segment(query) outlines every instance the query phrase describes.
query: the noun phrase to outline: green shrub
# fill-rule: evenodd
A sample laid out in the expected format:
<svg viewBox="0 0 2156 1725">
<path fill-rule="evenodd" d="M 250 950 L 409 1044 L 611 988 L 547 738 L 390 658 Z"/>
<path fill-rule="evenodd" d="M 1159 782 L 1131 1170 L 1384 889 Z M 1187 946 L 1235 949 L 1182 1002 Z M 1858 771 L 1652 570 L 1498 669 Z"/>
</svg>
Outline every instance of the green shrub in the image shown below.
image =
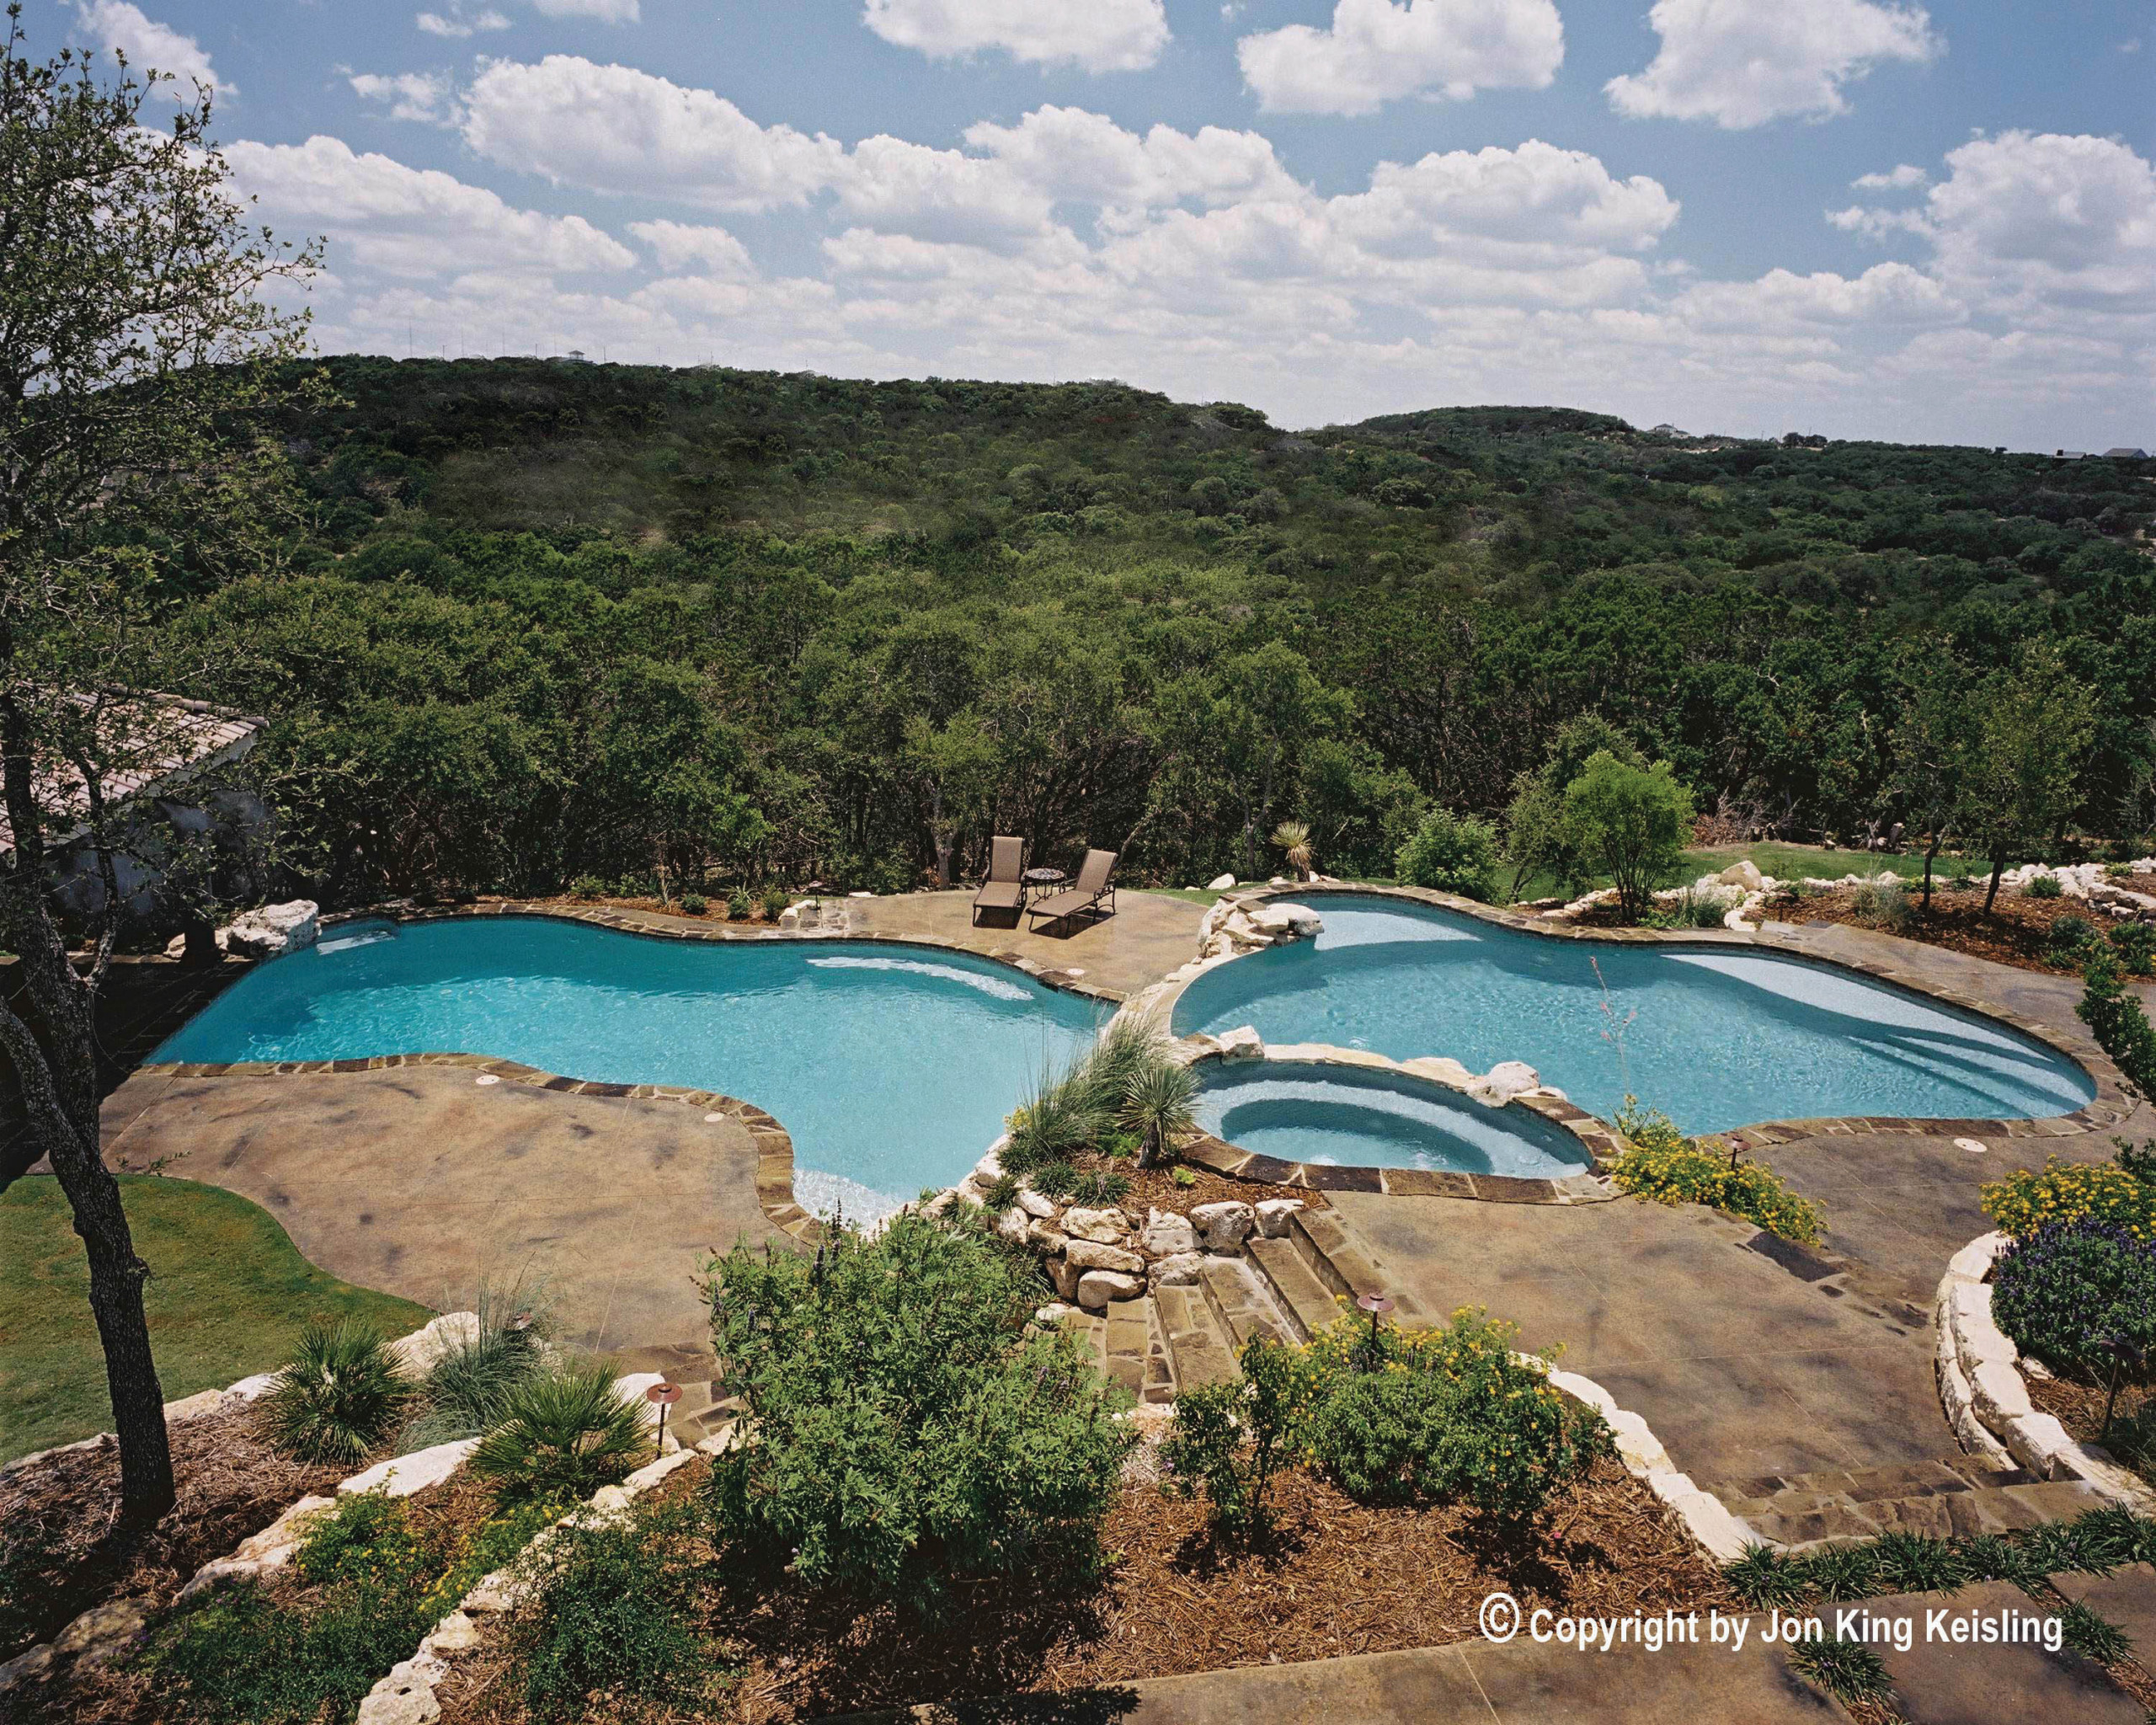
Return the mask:
<svg viewBox="0 0 2156 1725">
<path fill-rule="evenodd" d="M 1594 755 L 1565 790 L 1565 841 L 1572 853 L 1614 880 L 1625 916 L 1636 919 L 1648 909 L 1653 892 L 1675 873 L 1692 835 L 1694 808 L 1691 793 L 1676 780 L 1667 761 L 1643 770 L 1605 750 Z"/>
<path fill-rule="evenodd" d="M 755 915 L 756 902 L 745 889 L 737 889 L 729 895 L 726 902 L 727 914 L 730 919 L 737 921 L 748 921 Z"/>
<path fill-rule="evenodd" d="M 2156 923 L 2134 921 L 2115 925 L 2109 938 L 2121 966 L 2130 975 L 2144 977 L 2156 973 Z"/>
<path fill-rule="evenodd" d="M 519 1568 L 533 1590 L 510 1626 L 527 1708 L 536 1720 L 613 1719 L 663 1701 L 670 1712 L 702 1717 L 722 1672 L 699 1623 L 697 1579 L 684 1509 L 643 1510 L 628 1522 L 600 1525 L 569 1524 L 532 1550 Z"/>
<path fill-rule="evenodd" d="M 2151 1027 L 2137 996 L 2124 985 L 2116 957 L 2100 947 L 2085 956 L 2084 965 L 2084 990 L 2076 1011 L 2126 1077 L 2146 1095 L 2156 1095 L 2156 1028 Z"/>
<path fill-rule="evenodd" d="M 684 895 L 680 901 L 680 908 L 685 915 L 694 917 L 702 917 L 707 915 L 709 908 L 708 901 L 702 894 L 691 893 Z"/>
<path fill-rule="evenodd" d="M 1444 1498 L 1463 1501 L 1502 1522 L 1519 1523 L 1539 1513 L 1552 1493 L 1582 1476 L 1598 1459 L 1613 1453 L 1613 1438 L 1598 1413 L 1573 1405 L 1547 1381 L 1546 1371 L 1518 1354 L 1516 1327 L 1476 1309 L 1460 1311 L 1441 1329 L 1380 1332 L 1374 1354 L 1369 1327 L 1350 1318 L 1315 1338 L 1302 1356 L 1294 1400 L 1305 1412 L 1301 1439 L 1305 1456 L 1358 1498 L 1380 1503 Z"/>
<path fill-rule="evenodd" d="M 1160 1455 L 1171 1488 L 1186 1497 L 1203 1494 L 1216 1529 L 1235 1538 L 1261 1535 L 1269 1523 L 1268 1493 L 1275 1472 L 1288 1459 L 1294 1416 L 1297 1358 L 1295 1350 L 1282 1346 L 1260 1332 L 1252 1334 L 1240 1352 L 1241 1377 L 1187 1389 L 1180 1396 Z"/>
<path fill-rule="evenodd" d="M 1033 1188 L 1044 1197 L 1060 1202 L 1069 1200 L 1077 1191 L 1082 1178 L 1078 1169 L 1068 1161 L 1059 1159 L 1043 1163 L 1029 1171 L 1027 1179 Z"/>
<path fill-rule="evenodd" d="M 777 923 L 782 915 L 793 902 L 792 896 L 785 889 L 774 886 L 766 889 L 760 896 L 760 907 L 766 920 L 773 924 Z"/>
<path fill-rule="evenodd" d="M 548 1498 L 584 1498 L 605 1485 L 616 1482 L 642 1461 L 654 1440 L 645 1425 L 643 1404 L 626 1402 L 616 1392 L 611 1368 L 597 1365 L 580 1370 L 551 1370 L 527 1378 L 510 1390 L 499 1422 L 483 1436 L 468 1464 L 474 1476 L 492 1482 L 498 1501 L 505 1504 Z"/>
<path fill-rule="evenodd" d="M 1396 873 L 1402 884 L 1486 902 L 1496 896 L 1498 866 L 1498 846 L 1495 830 L 1487 822 L 1439 808 L 1431 810 L 1396 856 Z"/>
<path fill-rule="evenodd" d="M 2034 900 L 2053 900 L 2063 896 L 2063 885 L 2055 875 L 2041 875 L 2030 880 L 2025 889 L 2025 896 Z"/>
<path fill-rule="evenodd" d="M 1043 1292 L 1031 1258 L 1005 1251 L 976 1224 L 902 1213 L 876 1236 L 844 1234 L 816 1257 L 755 1254 L 744 1244 L 707 1267 L 715 1345 L 728 1393 L 741 1397 L 751 1441 L 715 1463 L 711 1494 L 718 1530 L 747 1553 L 786 1553 L 801 1579 L 930 1612 L 942 1607 L 953 1579 L 1090 1564 L 1134 1434 L 1111 1417 L 1111 1393 L 1067 1334 L 1030 1326 Z"/>
<path fill-rule="evenodd" d="M 985 1208 L 991 1213 L 999 1215 L 1017 1204 L 1022 1184 L 1017 1176 L 1006 1172 L 989 1183 L 982 1200 Z"/>
<path fill-rule="evenodd" d="M 398 1368 L 384 1338 L 373 1327 L 348 1319 L 330 1322 L 312 1320 L 302 1335 L 297 1357 L 277 1375 L 275 1384 L 262 1402 L 262 1426 L 271 1445 L 301 1461 L 341 1466 L 357 1463 L 387 1439 L 411 1401 L 414 1387 Z"/>
<path fill-rule="evenodd" d="M 1736 1164 L 1684 1137 L 1664 1114 L 1641 1108 L 1636 1098 L 1628 1096 L 1616 1121 L 1626 1146 L 1610 1171 L 1614 1181 L 1626 1192 L 1665 1204 L 1698 1204 L 1721 1209 L 1798 1244 L 1816 1245 L 1824 1227 L 1822 1207 L 1795 1193 L 1769 1166 L 1753 1161 Z"/>
<path fill-rule="evenodd" d="M 1197 1084 L 1195 1072 L 1187 1065 L 1162 1058 L 1127 1075 L 1114 1116 L 1118 1123 L 1139 1139 L 1140 1164 L 1166 1160 L 1171 1152 L 1177 1137 L 1193 1128 Z"/>
<path fill-rule="evenodd" d="M 1107 1129 L 1107 1118 L 1098 1106 L 1081 1065 L 1060 1079 L 1043 1080 L 1030 1101 L 1023 1103 L 1006 1118 L 1007 1140 L 997 1153 L 1004 1169 L 1025 1177 L 1051 1163 L 1067 1162 L 1091 1150 Z"/>
<path fill-rule="evenodd" d="M 324 1715 L 349 1721 L 375 1683 L 410 1653 L 428 1625 L 414 1594 L 376 1585 L 349 1583 L 334 1588 L 311 1610 L 280 1603 L 250 1582 L 207 1596 L 203 1603 L 176 1614 L 153 1639 L 143 1657 L 147 1670 L 163 1685 L 177 1685 L 185 1702 L 168 1715 L 222 1725 L 314 1725 Z"/>
<path fill-rule="evenodd" d="M 2105 1381 L 2112 1372 L 2111 1349 L 2122 1345 L 2143 1363 L 2127 1381 L 2156 1365 L 2156 1242 L 2111 1222 L 2086 1219 L 2047 1223 L 1999 1258 L 1993 1273 L 1993 1312 L 1999 1328 L 2023 1350 L 2059 1369 Z"/>
<path fill-rule="evenodd" d="M 2050 962 L 2063 968 L 2078 967 L 2088 950 L 2103 939 L 2095 925 L 2086 917 L 2070 913 L 2057 918 L 2050 927 L 2046 954 Z"/>
<path fill-rule="evenodd" d="M 1087 1170 L 1075 1172 L 1069 1195 L 1077 1204 L 1097 1206 L 1118 1204 L 1131 1192 L 1133 1183 L 1129 1175 L 1113 1171 Z"/>
<path fill-rule="evenodd" d="M 577 877 L 571 882 L 570 895 L 579 900 L 595 900 L 605 897 L 608 886 L 603 879 L 596 876 L 586 874 Z"/>
<path fill-rule="evenodd" d="M 408 1450 L 478 1436 L 504 1417 L 509 1397 L 516 1386 L 545 1369 L 542 1334 L 526 1315 L 504 1309 L 515 1302 L 483 1292 L 478 1302 L 478 1328 L 470 1338 L 454 1341 L 429 1370 L 418 1393 L 421 1411 L 403 1434 L 403 1445 Z"/>
<path fill-rule="evenodd" d="M 2044 1226 L 2061 1222 L 2089 1220 L 2117 1225 L 2143 1240 L 2156 1240 L 2156 1183 L 2148 1172 L 2147 1151 L 2136 1151 L 2125 1140 L 2113 1140 L 2120 1153 L 2112 1163 L 2074 1163 L 2051 1155 L 2041 1170 L 2018 1169 L 1979 1189 L 1983 1210 L 1999 1229 L 2018 1241 L 2029 1239 Z"/>
<path fill-rule="evenodd" d="M 328 1587 L 341 1583 L 376 1584 L 402 1592 L 422 1586 L 431 1573 L 430 1556 L 412 1528 L 407 1502 L 381 1490 L 339 1495 L 334 1507 L 311 1519 L 294 1555 L 294 1569 L 307 1587 Z"/>
</svg>

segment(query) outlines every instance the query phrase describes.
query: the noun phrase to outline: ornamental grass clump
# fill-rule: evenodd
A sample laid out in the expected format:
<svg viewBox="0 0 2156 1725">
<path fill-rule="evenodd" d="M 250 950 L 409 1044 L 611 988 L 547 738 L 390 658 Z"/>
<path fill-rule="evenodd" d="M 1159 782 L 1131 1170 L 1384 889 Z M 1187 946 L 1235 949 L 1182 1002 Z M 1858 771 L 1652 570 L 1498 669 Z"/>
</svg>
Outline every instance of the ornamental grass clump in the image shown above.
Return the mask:
<svg viewBox="0 0 2156 1725">
<path fill-rule="evenodd" d="M 742 1398 L 746 1443 L 716 1461 L 709 1496 L 718 1536 L 745 1562 L 782 1561 L 799 1580 L 931 1615 L 945 1609 L 953 1582 L 1049 1568 L 1088 1573 L 1099 1558 L 1098 1535 L 1135 1433 L 1113 1417 L 1115 1397 L 1067 1333 L 1030 1322 L 1045 1293 L 1031 1260 L 1005 1250 L 976 1222 L 903 1213 L 873 1237 L 844 1233 L 812 1258 L 751 1252 L 744 1244 L 706 1267 L 714 1343 L 727 1392 Z"/>
<path fill-rule="evenodd" d="M 1611 1169 L 1612 1178 L 1625 1191 L 1663 1204 L 1700 1204 L 1723 1210 L 1795 1243 L 1817 1245 L 1825 1226 L 1822 1207 L 1795 1193 L 1769 1165 L 1710 1152 L 1682 1134 L 1664 1114 L 1641 1108 L 1636 1097 L 1628 1096 L 1616 1121 L 1625 1146 Z"/>
<path fill-rule="evenodd" d="M 2143 1375 L 2156 1356 L 2156 1242 L 2116 1223 L 2085 1217 L 2046 1224 L 1998 1259 L 1993 1273 L 1993 1311 L 1999 1326 L 2022 1349 L 2063 1372 L 2105 1381 L 2120 1359 L 2139 1362 L 2134 1375 Z"/>
<path fill-rule="evenodd" d="M 306 1462 L 343 1466 L 358 1463 L 389 1437 L 414 1398 L 414 1390 L 379 1331 L 359 1321 L 314 1319 L 302 1333 L 296 1358 L 280 1372 L 262 1404 L 262 1426 L 266 1439 L 280 1452 Z"/>
</svg>

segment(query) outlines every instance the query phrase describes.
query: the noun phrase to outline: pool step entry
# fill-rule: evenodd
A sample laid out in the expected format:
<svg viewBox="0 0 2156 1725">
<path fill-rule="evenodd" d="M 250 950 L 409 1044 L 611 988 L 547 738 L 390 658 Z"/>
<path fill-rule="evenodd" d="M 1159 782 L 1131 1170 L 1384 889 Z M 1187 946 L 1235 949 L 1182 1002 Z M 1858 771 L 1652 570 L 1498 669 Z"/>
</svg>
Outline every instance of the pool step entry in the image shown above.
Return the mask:
<svg viewBox="0 0 2156 1725">
<path fill-rule="evenodd" d="M 1868 1541 L 1896 1530 L 1938 1538 L 1999 1533 L 2073 1518 L 2109 1500 L 2080 1481 L 2046 1481 L 2018 1468 L 1999 1469 L 1971 1456 L 1957 1455 L 1941 1460 L 1848 1471 L 1832 1471 L 1705 1483 L 1709 1490 L 1763 1539 L 1797 1551 L 1845 1541 Z"/>
</svg>

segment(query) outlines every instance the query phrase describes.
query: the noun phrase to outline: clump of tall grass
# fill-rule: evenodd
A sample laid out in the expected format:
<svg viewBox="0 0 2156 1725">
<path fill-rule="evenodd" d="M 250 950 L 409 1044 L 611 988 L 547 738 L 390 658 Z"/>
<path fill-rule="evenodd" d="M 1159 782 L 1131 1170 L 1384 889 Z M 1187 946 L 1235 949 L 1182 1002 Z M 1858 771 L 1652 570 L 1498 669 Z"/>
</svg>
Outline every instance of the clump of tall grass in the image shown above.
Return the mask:
<svg viewBox="0 0 2156 1725">
<path fill-rule="evenodd" d="M 621 1400 L 611 1369 L 602 1364 L 579 1370 L 550 1369 L 526 1379 L 508 1392 L 499 1420 L 487 1431 L 469 1461 L 472 1474 L 492 1483 L 498 1503 L 504 1505 L 551 1498 L 581 1498 L 627 1476 L 654 1440 L 645 1428 L 644 1407 Z"/>
<path fill-rule="evenodd" d="M 999 1156 L 1006 1172 L 1027 1177 L 1097 1149 L 1119 1130 L 1139 1135 L 1149 1160 L 1188 1126 L 1195 1080 L 1188 1069 L 1174 1059 L 1168 1043 L 1156 1030 L 1133 1018 L 1118 1019 L 1093 1046 L 1059 1077 L 1043 1076 L 1032 1099 L 1008 1117 L 1009 1137 Z"/>
<path fill-rule="evenodd" d="M 514 1391 L 547 1368 L 549 1354 L 543 1320 L 534 1309 L 538 1302 L 520 1286 L 504 1292 L 485 1288 L 476 1300 L 478 1324 L 474 1333 L 451 1344 L 429 1370 L 418 1393 L 419 1412 L 403 1432 L 403 1443 L 407 1451 L 478 1436 L 502 1419 Z"/>
</svg>

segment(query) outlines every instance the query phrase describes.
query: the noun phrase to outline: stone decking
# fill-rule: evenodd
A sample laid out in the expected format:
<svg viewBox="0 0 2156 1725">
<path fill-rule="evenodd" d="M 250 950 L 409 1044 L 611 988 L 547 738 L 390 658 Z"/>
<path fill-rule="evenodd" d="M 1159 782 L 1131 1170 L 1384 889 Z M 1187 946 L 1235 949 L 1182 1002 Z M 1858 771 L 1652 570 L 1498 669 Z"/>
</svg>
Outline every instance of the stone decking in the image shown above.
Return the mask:
<svg viewBox="0 0 2156 1725">
<path fill-rule="evenodd" d="M 310 1261 L 346 1279 L 438 1307 L 467 1306 L 483 1283 L 542 1282 L 566 1338 L 617 1354 L 640 1348 L 700 1354 L 707 1348 L 707 1319 L 691 1277 L 707 1253 L 743 1240 L 790 1244 L 759 1198 L 760 1138 L 750 1117 L 663 1097 L 557 1091 L 510 1081 L 481 1085 L 475 1065 L 442 1064 L 259 1076 L 189 1076 L 171 1068 L 139 1071 L 105 1102 L 108 1159 L 235 1189 L 271 1211 Z"/>
</svg>

